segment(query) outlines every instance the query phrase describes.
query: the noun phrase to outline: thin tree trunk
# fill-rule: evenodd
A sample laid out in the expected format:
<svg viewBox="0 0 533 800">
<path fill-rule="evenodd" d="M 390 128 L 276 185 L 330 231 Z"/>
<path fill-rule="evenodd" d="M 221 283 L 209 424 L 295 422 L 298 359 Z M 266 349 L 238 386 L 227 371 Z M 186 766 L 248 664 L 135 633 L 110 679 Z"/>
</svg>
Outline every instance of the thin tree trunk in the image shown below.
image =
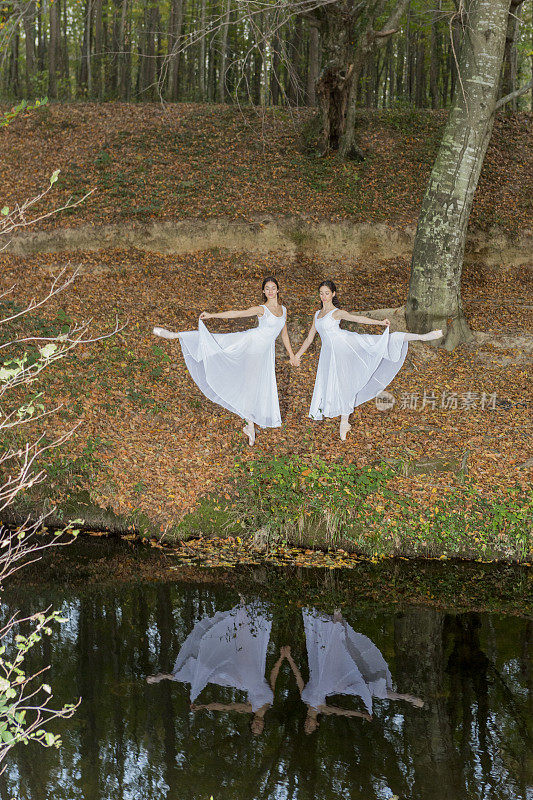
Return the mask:
<svg viewBox="0 0 533 800">
<path fill-rule="evenodd" d="M 395 643 L 396 679 L 399 692 L 412 694 L 424 701 L 424 708 L 404 715 L 405 734 L 409 744 L 409 756 L 413 797 L 439 798 L 443 800 L 455 800 L 465 796 L 466 789 L 453 739 L 445 690 L 445 679 L 444 616 L 442 612 L 428 608 L 424 609 L 408 609 L 396 618 L 394 627 Z"/>
<path fill-rule="evenodd" d="M 59 53 L 60 35 L 59 12 L 60 14 L 59 0 L 53 0 L 50 6 L 50 28 L 48 50 L 48 93 L 51 99 L 57 99 L 58 94 L 57 81 L 58 60 Z"/>
<path fill-rule="evenodd" d="M 416 70 L 415 93 L 415 105 L 419 108 L 425 107 L 426 103 L 426 81 L 425 58 L 425 38 L 423 33 L 421 33 L 417 42 L 416 57 Z"/>
<path fill-rule="evenodd" d="M 280 86 L 280 46 L 281 48 L 280 38 L 277 31 L 273 37 L 272 46 L 273 53 L 272 58 L 271 76 L 270 83 L 271 102 L 273 106 L 279 106 Z"/>
<path fill-rule="evenodd" d="M 343 158 L 351 157 L 362 158 L 362 153 L 355 143 L 355 119 L 357 96 L 357 91 L 364 64 L 370 54 L 375 48 L 384 46 L 390 36 L 396 33 L 401 19 L 408 5 L 408 0 L 398 0 L 381 31 L 374 31 L 373 26 L 374 17 L 370 16 L 363 19 L 364 29 L 359 32 L 358 45 L 352 58 L 352 62 L 346 76 L 348 86 L 344 101 L 345 105 L 338 143 L 339 155 Z M 349 37 L 347 45 L 353 47 Z M 374 9 L 374 13 L 379 12 L 377 5 Z"/>
<path fill-rule="evenodd" d="M 102 65 L 103 37 L 103 17 L 102 0 L 93 0 L 94 4 L 94 21 L 95 25 L 94 32 L 94 41 L 93 66 L 92 70 L 93 74 L 93 95 L 98 100 L 103 100 Z"/>
<path fill-rule="evenodd" d="M 510 94 L 516 90 L 517 86 L 517 70 L 518 64 L 517 41 L 520 25 L 520 17 L 524 0 L 511 0 L 510 13 L 508 19 L 503 65 L 500 90 L 500 97 Z M 515 98 L 506 105 L 506 113 L 511 113 L 516 112 L 518 105 L 518 98 Z"/>
<path fill-rule="evenodd" d="M 199 98 L 201 102 L 205 101 L 206 89 L 206 38 L 203 34 L 200 39 L 198 56 L 199 60 L 198 79 L 199 77 Z M 200 30 L 205 32 L 206 20 L 206 0 L 201 0 L 200 23 Z"/>
<path fill-rule="evenodd" d="M 44 20 L 46 12 L 46 1 L 37 5 L 37 39 L 38 43 L 37 50 L 38 69 L 40 72 L 44 72 L 46 67 L 46 56 L 47 52 L 46 41 L 46 37 L 44 31 L 45 26 L 44 24 Z"/>
<path fill-rule="evenodd" d="M 16 97 L 20 96 L 19 63 L 20 35 L 18 23 L 16 29 L 12 35 L 11 44 L 11 48 L 9 70 L 9 82 L 8 91 Z"/>
<path fill-rule="evenodd" d="M 435 328 L 443 328 L 446 348 L 453 349 L 459 342 L 471 340 L 471 334 L 462 309 L 460 284 L 467 229 L 474 194 L 493 126 L 495 106 L 503 58 L 510 0 L 471 0 L 459 63 L 461 80 L 457 87 L 452 107 L 423 201 L 415 239 L 406 309 L 406 315 L 409 331 L 425 332 Z"/>
<path fill-rule="evenodd" d="M 67 0 L 63 0 L 63 25 L 62 56 L 63 74 L 65 81 L 65 92 L 67 101 L 71 99 L 70 70 L 69 62 L 68 39 L 68 15 Z"/>
<path fill-rule="evenodd" d="M 257 106 L 261 105 L 261 88 L 263 60 L 263 13 L 257 15 L 256 22 L 256 27 L 254 31 L 253 64 L 253 72 L 251 89 L 252 91 L 252 103 Z"/>
<path fill-rule="evenodd" d="M 317 25 L 311 25 L 309 31 L 308 67 L 306 96 L 308 106 L 316 106 L 316 85 L 318 78 L 320 68 L 319 59 L 319 31 Z"/>
<path fill-rule="evenodd" d="M 36 58 L 35 47 L 35 0 L 30 0 L 26 5 L 23 19 L 23 23 L 25 35 L 25 73 L 26 93 L 28 97 L 33 96 L 32 83 L 35 73 Z"/>
<path fill-rule="evenodd" d="M 396 79 L 395 96 L 399 98 L 403 98 L 405 91 L 404 77 L 405 69 L 405 34 L 398 39 L 397 46 L 396 69 Z"/>
<path fill-rule="evenodd" d="M 226 62 L 227 60 L 228 32 L 231 10 L 231 0 L 227 0 L 225 11 L 220 34 L 220 55 L 218 79 L 217 90 L 217 100 L 219 103 L 223 103 L 225 99 Z"/>
<path fill-rule="evenodd" d="M 302 28 L 302 17 L 297 17 L 294 21 L 294 27 L 291 39 L 289 66 L 289 78 L 287 90 L 288 99 L 291 104 L 295 106 L 299 104 L 300 90 L 301 54 Z"/>
<path fill-rule="evenodd" d="M 91 62 L 92 5 L 92 0 L 86 0 L 84 15 L 84 29 L 82 45 L 78 81 L 78 96 L 89 97 L 92 87 Z"/>
<path fill-rule="evenodd" d="M 382 104 L 384 109 L 392 105 L 394 88 L 394 74 L 393 69 L 394 47 L 392 38 L 387 41 L 385 60 L 385 75 L 383 93 L 383 100 Z"/>
<path fill-rule="evenodd" d="M 181 52 L 180 51 L 182 27 L 183 27 L 183 0 L 172 0 L 171 12 L 169 23 L 169 35 L 168 48 L 169 68 L 168 89 L 169 99 L 174 102 L 177 102 L 179 98 L 179 83 Z"/>
<path fill-rule="evenodd" d="M 440 51 L 441 47 L 440 34 L 438 26 L 438 15 L 440 15 L 442 0 L 438 0 L 437 7 L 433 10 L 431 20 L 430 57 L 430 71 L 429 80 L 431 103 L 432 108 L 437 108 L 439 104 L 439 73 L 441 53 Z"/>
<path fill-rule="evenodd" d="M 117 96 L 124 101 L 128 100 L 130 96 L 131 70 L 131 48 L 129 31 L 128 0 L 122 0 L 120 14 L 117 37 L 118 45 L 117 68 Z"/>
</svg>

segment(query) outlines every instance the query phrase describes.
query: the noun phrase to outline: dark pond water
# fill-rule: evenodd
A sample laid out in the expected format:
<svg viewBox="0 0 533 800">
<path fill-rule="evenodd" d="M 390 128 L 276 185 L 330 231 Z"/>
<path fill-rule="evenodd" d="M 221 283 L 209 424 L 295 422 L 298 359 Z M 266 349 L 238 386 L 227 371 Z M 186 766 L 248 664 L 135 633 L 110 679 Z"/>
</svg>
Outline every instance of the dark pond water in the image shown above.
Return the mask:
<svg viewBox="0 0 533 800">
<path fill-rule="evenodd" d="M 68 619 L 35 654 L 34 666 L 51 663 L 55 700 L 69 702 L 81 695 L 83 701 L 74 719 L 57 725 L 65 742 L 59 751 L 32 746 L 15 750 L 7 771 L 0 779 L 0 797 L 24 800 L 235 800 L 313 799 L 490 800 L 533 798 L 532 720 L 533 716 L 532 620 L 477 613 L 447 613 L 424 607 L 397 608 L 345 603 L 336 615 L 334 605 L 313 610 L 302 603 L 239 596 L 233 588 L 165 583 L 145 583 L 114 588 L 57 589 L 53 591 L 17 590 L 17 604 L 28 612 L 53 603 Z M 266 682 L 283 646 L 290 646 L 294 669 L 286 658 L 281 665 L 272 697 Z M 147 675 L 171 671 L 179 654 L 179 680 L 148 684 Z M 248 699 L 261 708 L 259 725 L 247 706 Z M 190 709 L 191 682 L 196 704 L 210 708 Z M 302 699 L 296 676 L 305 686 Z"/>
</svg>

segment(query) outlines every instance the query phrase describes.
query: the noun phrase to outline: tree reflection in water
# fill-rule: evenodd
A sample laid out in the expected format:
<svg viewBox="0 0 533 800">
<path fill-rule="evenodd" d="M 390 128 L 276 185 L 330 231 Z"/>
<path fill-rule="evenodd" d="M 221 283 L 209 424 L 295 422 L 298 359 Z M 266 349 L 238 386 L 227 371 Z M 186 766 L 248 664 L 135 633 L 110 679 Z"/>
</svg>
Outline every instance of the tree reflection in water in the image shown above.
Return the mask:
<svg viewBox="0 0 533 800">
<path fill-rule="evenodd" d="M 201 705 L 218 704 L 229 708 L 191 712 L 188 683 L 164 681 L 153 687 L 144 678 L 171 665 L 190 633 L 201 620 L 237 607 L 235 592 L 228 588 L 152 584 L 118 589 L 87 589 L 75 596 L 60 590 L 16 600 L 26 614 L 52 600 L 70 620 L 42 645 L 51 649 L 33 654 L 35 665 L 51 662 L 58 703 L 82 696 L 80 711 L 62 730 L 64 744 L 60 752 L 21 747 L 0 783 L 0 797 L 28 800 L 200 800 L 212 796 L 217 800 L 324 799 L 383 800 L 395 794 L 403 800 L 510 800 L 531 798 L 532 693 L 531 656 L 532 624 L 525 619 L 471 613 L 456 615 L 425 608 L 343 608 L 342 621 L 330 615 L 331 623 L 361 634 L 375 646 L 398 689 L 424 701 L 423 708 L 383 697 L 372 704 L 372 723 L 362 718 L 322 714 L 320 727 L 311 735 L 304 734 L 306 712 L 293 672 L 287 660 L 281 667 L 262 735 L 251 736 L 249 714 L 234 713 L 228 705 L 249 702 L 246 693 L 232 686 L 207 682 L 200 695 Z M 279 606 L 273 597 L 267 614 L 272 623 L 261 680 L 265 680 L 278 660 L 280 647 L 287 647 L 303 681 L 309 682 L 307 646 L 301 608 Z M 327 695 L 327 705 L 368 714 L 361 697 Z M 2 614 L 11 613 L 7 601 Z"/>
</svg>

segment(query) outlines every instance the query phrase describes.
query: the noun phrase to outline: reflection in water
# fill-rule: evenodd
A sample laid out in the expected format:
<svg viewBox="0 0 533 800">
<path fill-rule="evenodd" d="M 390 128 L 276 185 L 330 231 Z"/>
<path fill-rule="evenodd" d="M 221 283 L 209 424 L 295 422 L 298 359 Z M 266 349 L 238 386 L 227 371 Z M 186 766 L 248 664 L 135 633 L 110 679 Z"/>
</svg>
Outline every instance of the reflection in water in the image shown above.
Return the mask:
<svg viewBox="0 0 533 800">
<path fill-rule="evenodd" d="M 181 648 L 171 674 L 160 674 L 146 678 L 149 683 L 154 683 L 167 679 L 189 683 L 191 687 L 190 692 L 191 708 L 194 712 L 200 709 L 254 713 L 251 729 L 256 736 L 262 732 L 264 725 L 264 715 L 272 704 L 276 679 L 282 659 L 278 659 L 272 670 L 269 686 L 264 677 L 267 651 L 272 623 L 261 609 L 242 603 L 229 611 L 216 613 L 213 617 L 207 617 L 197 622 Z M 246 693 L 247 702 L 193 704 L 195 700 L 208 683 L 237 689 Z"/>
<path fill-rule="evenodd" d="M 289 647 L 283 649 L 295 676 L 302 699 L 308 708 L 305 729 L 305 733 L 312 733 L 318 725 L 318 713 L 348 717 L 361 717 L 368 720 L 372 719 L 372 697 L 394 700 L 405 700 L 419 707 L 423 706 L 423 701 L 411 695 L 399 694 L 392 691 L 392 679 L 388 666 L 381 653 L 372 641 L 363 634 L 355 632 L 337 609 L 333 616 L 322 614 L 313 609 L 302 611 L 304 623 L 309 670 L 309 681 L 305 686 L 301 674 L 292 657 Z M 367 710 L 367 714 L 358 711 L 326 704 L 326 698 L 331 695 L 349 695 L 361 698 Z"/>
<path fill-rule="evenodd" d="M 408 800 L 532 800 L 531 728 L 533 684 L 531 670 L 532 625 L 529 620 L 472 613 L 456 615 L 425 608 L 388 609 L 343 607 L 342 616 L 303 611 L 272 598 L 267 608 L 256 602 L 236 605 L 233 589 L 150 584 L 118 589 L 87 589 L 76 595 L 65 590 L 15 599 L 25 614 L 53 602 L 69 620 L 31 654 L 34 667 L 51 662 L 57 703 L 83 697 L 79 712 L 61 729 L 64 745 L 60 751 L 20 747 L 0 783 L 0 797 L 26 800 L 152 800 L 228 800 L 386 800 L 394 795 Z M 269 706 L 262 736 L 250 736 L 250 719 L 263 695 Z M 174 663 L 177 680 L 148 685 L 145 677 Z M 310 737 L 305 735 L 305 697 L 322 722 Z M 194 680 L 203 708 L 201 713 L 190 708 Z M 214 661 L 203 646 L 216 630 Z M 279 672 L 273 696 L 267 682 L 277 664 Z M 411 694 L 398 703 L 391 687 Z M 369 701 L 372 723 L 345 711 L 369 714 Z M 248 706 L 248 713 L 234 713 L 237 705 Z M 326 713 L 329 707 L 342 709 L 342 715 Z M 302 695 L 294 677 L 300 673 Z M 11 613 L 7 602 L 2 614 Z M 424 707 L 413 705 L 419 697 Z"/>
</svg>

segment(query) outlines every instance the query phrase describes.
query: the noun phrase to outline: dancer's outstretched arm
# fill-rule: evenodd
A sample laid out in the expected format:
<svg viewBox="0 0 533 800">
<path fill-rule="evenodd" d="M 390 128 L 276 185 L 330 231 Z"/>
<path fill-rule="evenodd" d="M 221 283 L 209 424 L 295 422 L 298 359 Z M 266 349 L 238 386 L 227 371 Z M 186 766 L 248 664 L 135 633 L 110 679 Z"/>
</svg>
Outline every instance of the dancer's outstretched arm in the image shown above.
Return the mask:
<svg viewBox="0 0 533 800">
<path fill-rule="evenodd" d="M 361 324 L 378 325 L 386 327 L 390 326 L 390 322 L 388 319 L 378 320 L 358 315 L 338 308 L 333 314 L 333 317 L 338 320 L 344 320 L 354 322 Z"/>
<path fill-rule="evenodd" d="M 292 657 L 291 653 L 290 646 L 284 646 L 280 651 L 282 656 L 286 657 L 290 665 L 296 680 L 300 693 L 303 691 L 305 685 L 303 680 L 299 669 L 295 663 Z"/>
<path fill-rule="evenodd" d="M 281 335 L 282 341 L 288 354 L 291 365 L 296 366 L 298 365 L 298 361 L 295 356 L 291 345 L 286 324 L 282 330 Z"/>
<path fill-rule="evenodd" d="M 313 341 L 316 334 L 316 329 L 314 321 L 313 321 L 312 325 L 306 338 L 298 351 L 295 356 L 296 359 L 299 360 L 309 347 Z"/>
<path fill-rule="evenodd" d="M 223 312 L 214 313 L 202 312 L 199 317 L 201 320 L 213 318 L 228 319 L 245 318 L 255 316 L 262 316 L 264 313 L 264 308 L 261 306 L 256 306 L 243 310 L 231 310 Z"/>
<path fill-rule="evenodd" d="M 173 674 L 163 673 L 159 673 L 156 675 L 147 676 L 146 679 L 147 683 L 152 684 L 158 683 L 163 680 L 173 680 L 174 678 Z"/>
<path fill-rule="evenodd" d="M 409 694 L 401 694 L 391 691 L 387 691 L 387 695 L 388 699 L 395 700 L 403 700 L 411 704 L 416 707 L 420 708 L 424 706 L 424 701 L 416 696 Z"/>
<path fill-rule="evenodd" d="M 349 717 L 357 717 L 365 719 L 369 721 L 372 721 L 372 716 L 367 713 L 357 711 L 324 704 L 319 706 L 318 711 L 323 714 L 329 715 L 333 715 Z"/>
<path fill-rule="evenodd" d="M 213 702 L 211 703 L 198 705 L 191 703 L 190 707 L 192 711 L 205 710 L 230 711 L 235 711 L 241 713 L 252 713 L 252 705 L 249 703 L 225 703 Z"/>
<path fill-rule="evenodd" d="M 272 669 L 270 676 L 270 685 L 273 692 L 274 692 L 275 688 L 276 681 L 279 673 L 280 667 L 285 657 L 282 653 L 278 660 Z"/>
</svg>

